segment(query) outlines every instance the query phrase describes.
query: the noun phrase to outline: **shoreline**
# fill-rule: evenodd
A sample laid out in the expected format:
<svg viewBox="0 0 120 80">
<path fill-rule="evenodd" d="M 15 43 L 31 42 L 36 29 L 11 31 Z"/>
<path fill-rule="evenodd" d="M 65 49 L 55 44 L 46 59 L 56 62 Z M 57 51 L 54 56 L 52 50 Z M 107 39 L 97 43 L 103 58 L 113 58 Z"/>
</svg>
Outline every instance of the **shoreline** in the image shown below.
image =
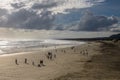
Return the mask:
<svg viewBox="0 0 120 80">
<path fill-rule="evenodd" d="M 35 48 L 35 50 L 30 50 L 32 51 L 28 50 L 30 51 L 20 51 L 16 52 L 18 51 L 14 52 L 8 53 L 10 52 L 2 54 L 0 56 L 11 56 L 23 54 L 29 54 L 34 52 L 45 51 L 53 50 L 58 49 L 62 49 L 72 47 L 70 46 L 66 46 L 68 47 L 63 46 L 59 47 L 61 46 L 57 47 L 53 46 L 55 47 L 51 47 L 47 48 L 49 47 L 45 48 Z"/>
<path fill-rule="evenodd" d="M 33 53 L 34 52 L 38 52 L 42 50 L 43 51 L 47 51 L 51 50 L 60 49 L 69 48 L 73 46 L 80 46 L 88 43 L 86 42 L 83 43 L 83 41 L 81 44 L 77 45 L 62 45 L 56 46 L 46 47 L 40 48 L 42 47 L 38 48 L 31 48 L 31 50 L 25 51 L 21 51 L 9 52 L 0 54 L 0 58 L 2 56 L 13 56 L 18 54 L 18 55 L 22 54 L 26 54 L 27 53 L 28 54 L 32 52 Z M 22 47 L 21 49 L 23 49 Z"/>
<path fill-rule="evenodd" d="M 11 56 L 8 56 L 0 57 L 0 74 L 0 79 L 3 80 L 3 79 L 10 80 L 42 80 L 57 80 L 58 77 L 66 75 L 70 73 L 79 72 L 77 71 L 81 72 L 84 68 L 84 64 L 88 61 L 91 60 L 91 56 L 98 54 L 96 53 L 98 52 L 93 52 L 98 48 L 99 44 L 100 43 L 95 43 L 93 42 L 91 43 L 78 46 L 75 46 L 74 49 L 71 49 L 71 47 L 65 48 L 58 48 L 56 53 L 56 50 L 39 51 L 35 53 L 36 52 L 32 52 L 29 54 L 23 54 Z M 45 55 L 46 53 L 47 55 L 48 51 L 53 52 L 51 53 L 56 54 L 56 58 L 55 58 L 52 60 L 48 60 Z M 45 65 L 45 66 L 40 67 L 36 66 L 38 65 L 40 60 L 43 60 Z M 81 50 L 83 53 L 86 49 L 89 53 L 88 55 L 81 53 Z M 25 65 L 24 60 L 26 57 L 28 60 L 28 64 L 26 64 Z M 19 65 L 16 65 L 15 63 L 15 59 L 17 59 Z M 34 62 L 34 67 L 32 64 L 33 60 Z M 1 74 L 5 74 L 3 75 L 1 75 Z M 26 74 L 21 74 L 24 73 Z"/>
</svg>

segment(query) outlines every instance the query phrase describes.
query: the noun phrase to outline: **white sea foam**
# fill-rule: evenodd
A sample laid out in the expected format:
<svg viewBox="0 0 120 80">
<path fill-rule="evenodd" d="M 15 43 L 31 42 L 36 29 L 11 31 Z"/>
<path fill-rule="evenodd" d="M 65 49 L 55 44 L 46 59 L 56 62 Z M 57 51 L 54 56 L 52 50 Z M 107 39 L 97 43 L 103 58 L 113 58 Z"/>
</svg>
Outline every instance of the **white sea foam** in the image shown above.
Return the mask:
<svg viewBox="0 0 120 80">
<path fill-rule="evenodd" d="M 84 42 L 73 41 L 63 40 L 57 40 L 48 39 L 44 40 L 21 40 L 13 41 L 15 40 L 11 41 L 7 41 L 3 40 L 5 41 L 0 41 L 0 54 L 7 54 L 19 52 L 24 52 L 35 51 L 39 49 L 40 51 L 40 49 L 44 50 L 48 49 L 61 48 L 69 47 L 75 45 L 80 45 L 86 43 Z"/>
</svg>

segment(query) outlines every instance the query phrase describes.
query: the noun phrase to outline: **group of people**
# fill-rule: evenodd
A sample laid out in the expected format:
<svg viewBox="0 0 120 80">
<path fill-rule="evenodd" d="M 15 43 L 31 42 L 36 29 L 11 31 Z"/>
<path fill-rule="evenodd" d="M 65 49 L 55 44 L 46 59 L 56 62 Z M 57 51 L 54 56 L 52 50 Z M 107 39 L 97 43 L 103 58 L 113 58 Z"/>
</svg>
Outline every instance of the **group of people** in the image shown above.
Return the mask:
<svg viewBox="0 0 120 80">
<path fill-rule="evenodd" d="M 48 52 L 47 56 L 46 54 L 47 59 L 51 60 L 55 58 L 56 58 L 56 54 L 51 53 L 53 52 Z"/>
<path fill-rule="evenodd" d="M 46 56 L 48 60 L 53 60 L 53 58 L 56 58 L 56 54 L 51 53 L 53 52 L 48 52 Z M 38 67 L 45 66 L 43 59 L 42 61 L 41 59 L 39 64 L 37 64 Z M 25 57 L 24 62 L 25 64 L 29 64 L 28 61 L 27 57 L 26 59 Z M 15 64 L 18 65 L 19 65 L 18 61 L 19 60 L 15 59 Z M 32 65 L 35 66 L 34 60 L 33 62 L 32 60 Z"/>
<path fill-rule="evenodd" d="M 28 64 L 27 59 L 28 58 L 25 58 L 24 63 L 27 64 Z M 19 65 L 18 62 L 17 58 L 16 60 L 15 58 L 15 64 L 18 65 Z"/>
<path fill-rule="evenodd" d="M 83 56 L 88 56 L 88 50 L 86 49 L 81 51 L 80 50 L 80 54 L 85 55 Z M 77 52 L 76 51 L 74 46 L 70 48 L 75 51 L 73 52 Z"/>
<path fill-rule="evenodd" d="M 53 52 L 49 52 L 45 55 L 48 60 L 54 60 L 56 58 L 56 54 L 51 53 Z M 80 55 L 81 54 L 85 56 L 88 56 L 88 53 L 87 48 L 86 50 L 80 51 Z M 40 60 L 39 64 L 37 64 L 38 67 L 45 66 L 44 61 L 42 60 Z M 27 57 L 26 59 L 25 57 L 24 62 L 25 64 L 29 64 L 28 61 Z M 15 59 L 15 64 L 18 65 L 19 65 L 18 61 L 19 60 Z M 70 48 L 73 50 L 74 50 L 74 53 L 76 51 L 74 46 Z M 35 64 L 33 60 L 31 64 L 34 66 L 35 66 Z M 62 52 L 66 53 L 65 49 L 64 51 L 63 49 Z M 56 50 L 55 50 L 56 52 L 58 51 Z"/>
<path fill-rule="evenodd" d="M 82 54 L 86 56 L 88 56 L 88 51 L 86 50 L 84 50 L 79 53 Z"/>
<path fill-rule="evenodd" d="M 41 61 L 40 59 L 40 63 L 37 65 L 38 67 L 45 66 L 42 59 Z M 25 64 L 29 64 L 28 61 L 28 59 L 26 57 L 24 61 Z M 15 59 L 15 64 L 18 65 L 19 65 L 18 61 L 19 60 Z M 33 66 L 35 66 L 34 60 L 32 63 Z"/>
</svg>

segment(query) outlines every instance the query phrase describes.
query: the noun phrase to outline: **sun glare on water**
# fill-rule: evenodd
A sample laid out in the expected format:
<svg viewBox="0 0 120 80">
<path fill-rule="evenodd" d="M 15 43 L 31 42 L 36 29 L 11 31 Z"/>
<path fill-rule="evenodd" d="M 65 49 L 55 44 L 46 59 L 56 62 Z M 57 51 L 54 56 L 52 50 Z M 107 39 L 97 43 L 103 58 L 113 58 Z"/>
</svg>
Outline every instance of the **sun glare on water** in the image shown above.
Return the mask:
<svg viewBox="0 0 120 80">
<path fill-rule="evenodd" d="M 4 46 L 8 44 L 10 42 L 6 41 L 0 41 L 0 45 Z"/>
</svg>

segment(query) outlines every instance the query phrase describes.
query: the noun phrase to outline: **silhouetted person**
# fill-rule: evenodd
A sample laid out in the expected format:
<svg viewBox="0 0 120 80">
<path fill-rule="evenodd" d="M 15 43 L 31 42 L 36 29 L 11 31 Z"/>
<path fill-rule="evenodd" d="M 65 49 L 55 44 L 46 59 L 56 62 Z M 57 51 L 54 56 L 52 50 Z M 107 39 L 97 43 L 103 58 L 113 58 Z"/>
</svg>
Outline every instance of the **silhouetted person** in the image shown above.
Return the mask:
<svg viewBox="0 0 120 80">
<path fill-rule="evenodd" d="M 42 59 L 41 61 L 40 59 L 40 65 L 45 66 Z"/>
<path fill-rule="evenodd" d="M 88 52 L 89 51 L 85 50 L 81 53 L 85 56 L 88 56 Z"/>
<path fill-rule="evenodd" d="M 39 63 L 38 66 L 39 67 L 41 67 Z"/>
<path fill-rule="evenodd" d="M 51 60 L 52 60 L 52 53 L 50 52 L 48 52 L 47 58 Z"/>
<path fill-rule="evenodd" d="M 72 49 L 76 48 L 74 47 L 74 46 L 70 48 Z"/>
<path fill-rule="evenodd" d="M 65 53 L 66 53 L 65 49 L 64 52 Z"/>
<path fill-rule="evenodd" d="M 50 56 L 49 54 L 49 59 L 52 60 L 52 52 Z"/>
<path fill-rule="evenodd" d="M 25 64 L 29 64 L 27 62 L 27 58 L 25 58 Z"/>
<path fill-rule="evenodd" d="M 84 54 L 88 56 L 88 51 L 87 50 L 83 51 L 86 53 Z"/>
<path fill-rule="evenodd" d="M 56 54 L 54 54 L 54 58 L 56 58 Z"/>
<path fill-rule="evenodd" d="M 86 52 L 87 57 L 88 56 L 88 52 Z"/>
<path fill-rule="evenodd" d="M 32 63 L 33 67 L 35 65 L 33 61 Z"/>
<path fill-rule="evenodd" d="M 83 55 L 85 55 L 85 51 L 83 51 Z"/>
<path fill-rule="evenodd" d="M 15 64 L 18 65 L 18 62 L 16 58 L 15 60 Z"/>
<path fill-rule="evenodd" d="M 82 54 L 82 51 L 80 51 L 80 54 Z"/>
<path fill-rule="evenodd" d="M 49 55 L 48 54 L 46 55 L 47 59 L 49 59 Z"/>
<path fill-rule="evenodd" d="M 54 51 L 57 52 L 57 50 Z"/>
</svg>

